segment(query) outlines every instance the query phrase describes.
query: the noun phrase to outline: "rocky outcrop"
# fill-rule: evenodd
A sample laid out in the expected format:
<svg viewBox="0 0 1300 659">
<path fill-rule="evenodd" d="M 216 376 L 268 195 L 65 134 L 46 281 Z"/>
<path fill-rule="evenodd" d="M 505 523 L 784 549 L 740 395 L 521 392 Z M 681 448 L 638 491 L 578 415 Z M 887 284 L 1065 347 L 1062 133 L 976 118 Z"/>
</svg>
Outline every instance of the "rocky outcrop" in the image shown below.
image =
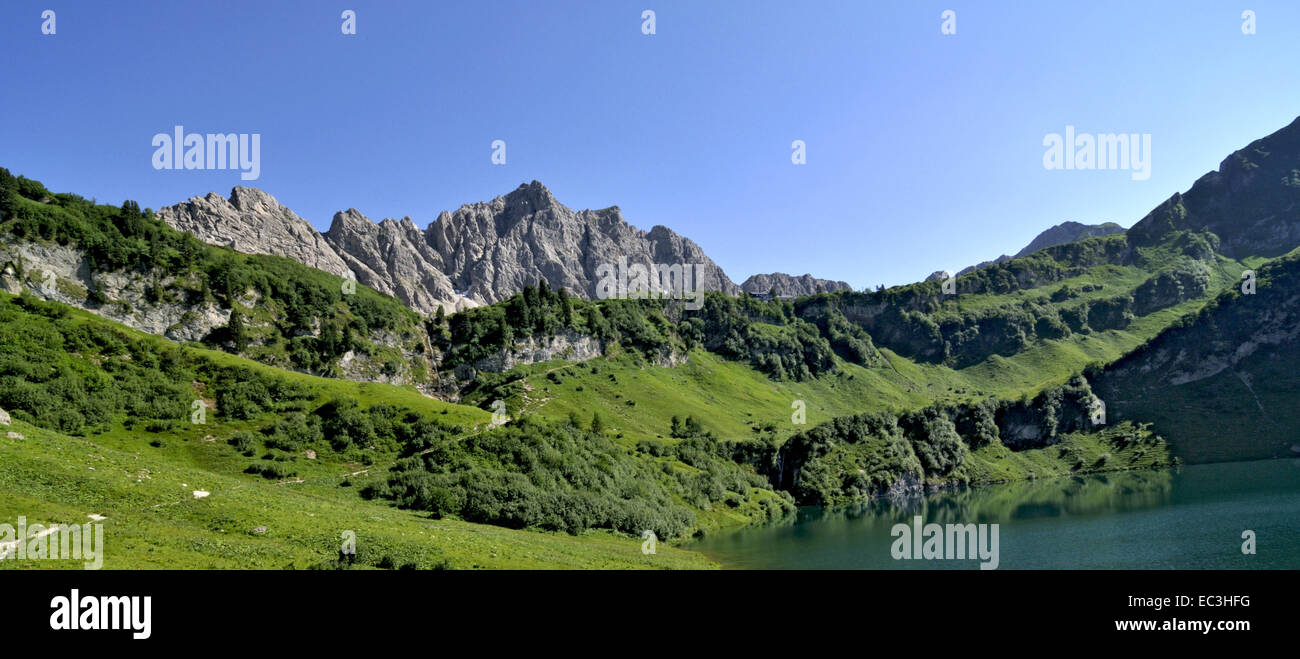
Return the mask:
<svg viewBox="0 0 1300 659">
<path fill-rule="evenodd" d="M 235 187 L 229 201 L 214 193 L 163 209 L 157 214 L 168 224 L 212 244 L 230 247 L 240 252 L 278 255 L 358 282 L 399 299 L 418 312 L 433 313 L 440 305 L 447 312 L 500 301 L 543 279 L 550 286 L 590 300 L 598 297 L 597 287 L 608 273 L 602 266 L 614 268 L 613 276 L 624 276 L 623 265 L 692 265 L 695 276 L 689 289 L 719 290 L 735 295 L 741 291 L 697 244 L 661 225 L 644 232 L 625 222 L 618 208 L 576 211 L 561 205 L 541 183 L 534 181 L 491 201 L 466 205 L 453 212 L 444 212 L 423 232 L 408 218 L 373 223 L 354 208 L 336 214 L 328 232 L 319 235 L 307 222 L 258 189 Z"/>
<path fill-rule="evenodd" d="M 354 208 L 335 214 L 331 227 L 325 235 L 326 242 L 338 253 L 359 282 L 380 292 L 393 296 L 412 308 L 423 313 L 434 313 L 439 305 L 448 313 L 479 305 L 475 301 L 457 293 L 449 279 L 440 269 L 441 257 L 425 242 L 423 234 L 409 217 L 400 220 L 386 219 L 376 225 Z"/>
<path fill-rule="evenodd" d="M 18 241 L 7 236 L 0 254 L 0 263 L 8 264 L 0 275 L 0 288 L 11 294 L 20 294 L 25 290 L 40 298 L 87 310 L 135 329 L 182 342 L 202 340 L 212 329 L 228 322 L 230 313 L 209 302 L 193 303 L 183 300 L 154 304 L 147 299 L 147 289 L 155 283 L 148 272 L 124 271 L 93 274 L 84 253 L 77 247 Z M 170 288 L 178 281 L 169 276 L 156 282 L 159 287 Z M 98 290 L 100 301 L 92 299 L 91 290 Z M 244 300 L 250 306 L 257 303 L 255 299 Z M 14 264 L 21 264 L 22 273 L 15 268 Z"/>
<path fill-rule="evenodd" d="M 473 365 L 476 371 L 500 373 L 519 366 L 554 360 L 582 361 L 600 356 L 603 352 L 603 347 L 600 341 L 590 336 L 569 332 L 549 337 L 530 337 L 517 341 L 510 349 L 480 360 Z"/>
<path fill-rule="evenodd" d="M 736 294 L 740 290 L 697 244 L 660 225 L 646 233 L 626 223 L 618 207 L 595 210 L 574 211 L 557 202 L 546 187 L 535 180 L 500 198 L 464 206 L 453 212 L 444 212 L 424 232 L 429 245 L 441 256 L 441 267 L 456 289 L 473 299 L 487 303 L 501 300 L 544 278 L 552 289 L 562 288 L 583 298 L 596 299 L 601 265 L 620 268 L 620 263 L 635 264 L 695 265 L 700 288 Z"/>
<path fill-rule="evenodd" d="M 180 278 L 172 276 L 156 278 L 151 271 L 131 270 L 93 272 L 85 253 L 75 246 L 22 241 L 4 235 L 0 240 L 0 290 L 16 295 L 26 292 L 45 300 L 57 302 L 88 311 L 131 328 L 179 342 L 203 342 L 216 329 L 229 324 L 231 311 L 189 293 L 201 289 L 200 274 L 193 273 Z M 349 352 L 339 365 L 342 377 L 358 381 L 411 385 L 428 391 L 428 362 L 409 338 L 378 330 L 367 336 L 375 345 L 399 351 L 401 356 L 388 361 L 377 360 L 367 355 Z M 237 301 L 245 310 L 259 307 L 263 301 L 257 290 L 249 289 Z M 151 298 L 148 291 L 155 287 L 164 291 L 160 298 Z"/>
<path fill-rule="evenodd" d="M 194 197 L 186 202 L 163 208 L 157 213 L 158 217 L 174 228 L 187 232 L 210 244 L 229 247 L 242 253 L 275 255 L 292 259 L 305 265 L 337 275 L 347 276 L 350 270 L 340 257 L 308 222 L 277 202 L 270 194 L 255 188 L 234 187 L 228 200 L 213 192 L 204 197 Z"/>
<path fill-rule="evenodd" d="M 820 292 L 833 292 L 841 290 L 849 290 L 853 288 L 846 282 L 814 278 L 809 274 L 794 276 L 784 273 L 778 273 L 752 275 L 741 284 L 741 289 L 748 293 L 759 295 L 769 294 L 774 288 L 777 296 L 784 297 L 798 297 L 810 295 Z"/>
</svg>

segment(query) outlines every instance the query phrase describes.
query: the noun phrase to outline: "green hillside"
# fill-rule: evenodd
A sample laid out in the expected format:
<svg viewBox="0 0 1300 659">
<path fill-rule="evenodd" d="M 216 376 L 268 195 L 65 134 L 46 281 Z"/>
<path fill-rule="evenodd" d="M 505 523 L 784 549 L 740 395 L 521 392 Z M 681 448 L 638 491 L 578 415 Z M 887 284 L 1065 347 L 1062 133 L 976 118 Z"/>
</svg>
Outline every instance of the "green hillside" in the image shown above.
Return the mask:
<svg viewBox="0 0 1300 659">
<path fill-rule="evenodd" d="M 85 523 L 90 514 L 106 516 L 107 568 L 336 568 L 343 530 L 356 532 L 356 567 L 480 568 L 709 568 L 709 561 L 662 544 L 655 555 L 642 555 L 640 538 L 601 530 L 575 534 L 525 531 L 430 517 L 364 499 L 358 492 L 375 473 L 382 474 L 400 456 L 389 433 L 372 431 L 367 445 L 321 434 L 303 440 L 281 423 L 294 409 L 309 410 L 334 400 L 360 400 L 378 419 L 417 413 L 437 423 L 437 437 L 455 442 L 487 426 L 491 416 L 477 409 L 440 402 L 407 388 L 322 378 L 268 367 L 245 359 L 195 346 L 178 346 L 57 304 L 0 294 L 0 400 L 14 421 L 5 431 L 22 437 L 0 437 L 0 518 L 14 520 L 23 515 L 32 523 Z M 0 567 L 23 568 L 77 567 L 62 562 L 5 560 Z M 212 404 L 203 424 L 192 423 L 191 398 Z M 260 386 L 277 392 L 263 410 L 250 390 Z M 194 490 L 210 493 L 195 499 Z"/>
<path fill-rule="evenodd" d="M 0 266 L 8 283 L 86 309 L 123 318 L 142 318 L 170 310 L 183 310 L 167 333 L 186 329 L 207 346 L 242 355 L 267 364 L 333 376 L 344 375 L 339 361 L 349 352 L 364 358 L 367 379 L 396 379 L 419 384 L 431 378 L 426 338 L 418 315 L 391 297 L 285 258 L 244 254 L 202 243 L 189 234 L 176 231 L 131 200 L 119 206 L 99 204 L 70 193 L 52 193 L 37 181 L 0 170 Z M 82 266 L 61 274 L 23 255 L 60 248 L 69 249 Z M 212 327 L 203 322 L 210 314 L 222 319 Z"/>
<path fill-rule="evenodd" d="M 705 530 L 782 517 L 791 511 L 789 496 L 773 489 L 761 466 L 736 457 L 737 446 L 754 455 L 773 449 L 774 432 L 741 442 L 719 441 L 708 428 L 684 429 L 658 446 L 623 435 L 613 414 L 605 427 L 592 431 L 589 420 L 519 421 L 494 429 L 485 410 L 437 401 L 408 388 L 331 379 L 281 370 L 203 347 L 178 345 L 55 303 L 0 295 L 0 320 L 9 331 L 0 342 L 0 404 L 12 414 L 18 439 L 4 439 L 0 447 L 7 468 L 1 482 L 7 514 L 44 522 L 79 522 L 91 514 L 107 516 L 111 538 L 131 550 L 109 558 L 109 567 L 335 567 L 338 534 L 351 529 L 362 539 L 358 565 L 442 567 L 709 567 L 706 561 L 661 542 L 659 553 L 644 557 L 636 529 L 651 528 L 666 542 Z M 1012 452 L 998 446 L 976 451 L 962 480 L 982 481 L 1070 472 L 1082 455 L 1088 469 L 1113 469 L 1161 462 L 1160 452 L 1096 461 L 1112 438 L 1084 434 L 1060 447 Z M 745 366 L 699 354 L 677 369 L 644 369 L 663 378 L 700 361 L 736 379 L 757 381 L 763 377 Z M 806 391 L 834 391 L 832 382 L 791 383 Z M 203 401 L 203 423 L 194 423 L 194 401 Z M 635 379 L 639 371 L 629 366 L 610 371 Z M 196 500 L 195 489 L 211 493 Z"/>
<path fill-rule="evenodd" d="M 1300 383 L 1300 294 L 1300 254 L 1294 253 L 1258 267 L 1255 292 L 1247 294 L 1240 287 L 1227 289 L 1209 304 L 1124 357 L 1089 375 L 1101 394 L 1113 401 L 1111 408 L 1116 419 L 1142 419 L 1170 438 L 1175 449 L 1189 461 L 1204 462 L 1289 457 L 1299 452 L 1300 416 L 1293 399 Z"/>
<path fill-rule="evenodd" d="M 141 439 L 112 442 L 65 436 L 18 422 L 11 429 L 25 436 L 21 441 L 0 437 L 0 517 L 12 523 L 23 515 L 30 524 L 83 524 L 91 513 L 105 517 L 105 569 L 304 569 L 337 567 L 345 530 L 356 533 L 356 553 L 350 568 L 487 569 L 708 569 L 716 566 L 699 556 L 660 543 L 655 555 L 642 555 L 640 539 L 600 531 L 577 536 L 524 531 L 429 517 L 358 498 L 353 488 L 339 488 L 348 467 L 340 464 L 302 472 L 304 481 L 270 481 L 219 467 L 227 450 L 220 442 L 180 441 L 160 449 L 150 447 Z M 0 569 L 80 569 L 79 561 L 0 560 Z M 195 499 L 193 490 L 210 491 L 209 497 Z"/>
</svg>

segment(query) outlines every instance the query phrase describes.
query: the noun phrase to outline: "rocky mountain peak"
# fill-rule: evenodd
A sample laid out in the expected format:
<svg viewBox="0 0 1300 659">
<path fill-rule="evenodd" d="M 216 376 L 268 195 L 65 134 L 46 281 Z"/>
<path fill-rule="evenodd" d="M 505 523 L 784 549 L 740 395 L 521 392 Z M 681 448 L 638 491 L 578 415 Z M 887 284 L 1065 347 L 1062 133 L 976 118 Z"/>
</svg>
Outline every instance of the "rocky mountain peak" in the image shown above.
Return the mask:
<svg viewBox="0 0 1300 659">
<path fill-rule="evenodd" d="M 241 212 L 277 212 L 281 209 L 285 209 L 274 197 L 262 190 L 250 187 L 237 186 L 232 189 L 229 200 L 230 205 Z"/>
<path fill-rule="evenodd" d="M 336 234 L 346 232 L 367 232 L 375 225 L 359 211 L 353 208 L 342 211 L 336 212 L 332 220 L 330 228 L 325 235 Z"/>
<path fill-rule="evenodd" d="M 424 231 L 428 243 L 441 257 L 445 273 L 457 288 L 473 298 L 488 302 L 498 301 L 544 278 L 552 288 L 563 288 L 580 297 L 594 298 L 598 281 L 596 273 L 602 264 L 634 263 L 649 264 L 699 264 L 702 287 L 736 293 L 738 289 L 695 243 L 661 226 L 647 233 L 627 223 L 616 206 L 598 210 L 575 211 L 558 202 L 544 185 L 534 180 L 489 203 L 468 204 L 450 213 L 444 212 Z"/>
<path fill-rule="evenodd" d="M 646 233 L 627 223 L 617 205 L 598 210 L 575 211 L 558 202 L 544 184 L 534 180 L 488 202 L 476 202 L 442 214 L 422 232 L 410 217 L 373 222 L 354 207 L 336 213 L 324 235 L 257 188 L 236 187 L 228 200 L 214 193 L 163 209 L 159 214 L 171 225 L 209 242 L 246 252 L 281 255 L 357 281 L 400 299 L 417 311 L 432 313 L 441 305 L 450 311 L 502 300 L 541 280 L 580 297 L 594 298 L 599 278 L 596 273 L 603 264 L 693 264 L 699 287 L 737 294 L 738 288 L 696 243 L 659 224 Z"/>
<path fill-rule="evenodd" d="M 479 304 L 458 294 L 449 279 L 442 273 L 440 257 L 426 244 L 423 234 L 408 217 L 403 221 L 386 219 L 376 224 L 355 209 L 335 213 L 331 226 L 324 236 L 327 242 L 343 260 L 362 284 L 397 298 L 412 308 L 423 313 L 433 313 L 442 305 L 448 313 Z"/>
<path fill-rule="evenodd" d="M 1232 257 L 1248 255 L 1278 256 L 1300 246 L 1300 117 L 1287 126 L 1236 151 L 1221 162 L 1218 169 L 1201 176 L 1186 193 L 1174 195 L 1158 206 L 1128 231 L 1129 238 L 1139 245 L 1154 243 L 1171 230 L 1210 231 L 1220 239 L 1220 252 Z"/>
<path fill-rule="evenodd" d="M 186 202 L 162 208 L 157 216 L 173 228 L 190 233 L 208 243 L 224 246 L 246 253 L 277 255 L 293 259 L 311 267 L 342 276 L 350 272 L 343 261 L 326 243 L 323 237 L 306 221 L 276 201 L 274 197 L 261 190 L 241 186 L 233 189 L 228 200 L 213 191 L 203 197 L 193 197 Z"/>
</svg>

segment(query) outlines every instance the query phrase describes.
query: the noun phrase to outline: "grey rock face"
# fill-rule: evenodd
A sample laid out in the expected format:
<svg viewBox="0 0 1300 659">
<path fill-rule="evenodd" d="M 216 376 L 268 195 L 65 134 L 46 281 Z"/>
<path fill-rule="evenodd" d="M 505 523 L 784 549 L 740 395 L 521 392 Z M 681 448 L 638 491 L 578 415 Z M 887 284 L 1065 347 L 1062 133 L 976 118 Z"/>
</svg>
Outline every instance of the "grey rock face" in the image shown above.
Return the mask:
<svg viewBox="0 0 1300 659">
<path fill-rule="evenodd" d="M 778 296 L 790 296 L 797 297 L 815 294 L 820 291 L 827 292 L 833 292 L 841 290 L 849 290 L 853 288 L 846 282 L 814 278 L 809 274 L 798 276 L 778 272 L 776 273 L 752 275 L 741 284 L 741 289 L 748 293 L 760 295 L 770 293 L 774 287 Z"/>
<path fill-rule="evenodd" d="M 557 202 L 542 184 L 535 181 L 492 201 L 465 205 L 454 212 L 443 212 L 423 233 L 409 218 L 374 223 L 353 208 L 336 214 L 328 232 L 319 235 L 308 223 L 258 189 L 236 187 L 227 201 L 214 193 L 163 209 L 158 215 L 170 225 L 208 242 L 244 252 L 283 256 L 337 275 L 355 278 L 360 283 L 395 297 L 419 312 L 432 313 L 441 305 L 447 313 L 502 300 L 541 280 L 585 299 L 596 298 L 602 265 L 695 265 L 697 288 L 737 294 L 741 291 L 697 244 L 660 225 L 644 232 L 626 223 L 618 208 L 574 211 Z"/>
<path fill-rule="evenodd" d="M 342 258 L 331 249 L 324 239 L 308 222 L 277 202 L 270 194 L 255 188 L 234 187 L 228 200 L 213 192 L 204 197 L 194 197 L 186 202 L 161 209 L 157 216 L 174 228 L 190 233 L 206 243 L 229 247 L 239 252 L 282 256 L 336 275 L 347 276 L 349 271 Z"/>
<path fill-rule="evenodd" d="M 443 270 L 457 290 L 474 299 L 487 303 L 499 301 L 543 278 L 551 288 L 561 288 L 586 299 L 596 298 L 602 263 L 617 267 L 622 258 L 629 264 L 695 264 L 699 269 L 699 288 L 737 294 L 739 289 L 697 244 L 660 225 L 644 232 L 626 223 L 617 207 L 576 212 L 558 203 L 541 183 L 535 181 L 491 202 L 470 204 L 450 213 L 444 212 L 425 230 L 426 241 L 440 257 Z"/>
<path fill-rule="evenodd" d="M 144 332 L 160 335 L 175 341 L 199 341 L 215 327 L 226 324 L 230 313 L 209 303 L 152 304 L 146 296 L 146 288 L 155 283 L 148 274 L 135 271 L 106 272 L 94 275 L 83 251 L 75 247 L 17 241 L 8 235 L 0 249 L 0 261 L 14 261 L 26 264 L 26 278 L 21 278 L 11 272 L 0 273 L 0 287 L 14 295 L 26 290 L 43 299 L 58 302 L 89 311 Z M 88 299 L 91 287 L 97 287 L 109 303 L 97 304 Z M 165 287 L 175 282 L 175 278 L 167 277 L 155 282 Z M 247 306 L 256 304 L 256 299 L 248 299 Z"/>
<path fill-rule="evenodd" d="M 504 372 L 518 366 L 559 359 L 570 361 L 584 361 L 604 354 L 601 342 L 589 336 L 567 331 L 556 336 L 544 338 L 530 337 L 518 342 L 510 349 L 480 360 L 473 366 L 476 371 L 497 372 Z"/>
<path fill-rule="evenodd" d="M 397 298 L 412 308 L 423 313 L 433 313 L 441 304 L 448 313 L 479 305 L 474 301 L 456 293 L 449 279 L 440 270 L 441 257 L 427 244 L 422 233 L 408 217 L 400 221 L 387 219 L 376 225 L 355 209 L 335 213 L 332 225 L 325 235 L 326 242 L 336 251 L 362 284 Z"/>
</svg>

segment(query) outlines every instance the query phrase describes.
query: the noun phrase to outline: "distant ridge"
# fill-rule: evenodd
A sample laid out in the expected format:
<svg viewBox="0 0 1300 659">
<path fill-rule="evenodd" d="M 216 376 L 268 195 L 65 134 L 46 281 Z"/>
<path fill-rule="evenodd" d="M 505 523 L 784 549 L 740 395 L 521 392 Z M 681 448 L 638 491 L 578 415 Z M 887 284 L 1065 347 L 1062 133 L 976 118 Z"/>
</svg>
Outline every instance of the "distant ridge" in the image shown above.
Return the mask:
<svg viewBox="0 0 1300 659">
<path fill-rule="evenodd" d="M 759 295 L 769 294 L 774 289 L 778 296 L 800 297 L 821 292 L 832 292 L 851 289 L 850 285 L 846 282 L 814 278 L 809 274 L 795 276 L 784 273 L 777 272 L 768 274 L 757 274 L 750 277 L 741 284 L 741 289 L 748 293 Z"/>
<path fill-rule="evenodd" d="M 957 273 L 960 276 L 976 270 L 1025 256 L 1046 248 L 1078 241 L 1093 237 L 1110 235 L 1124 232 L 1125 228 L 1113 222 L 1107 222 L 1099 224 L 1085 224 L 1073 221 L 1066 221 L 1047 229 L 1034 238 L 1028 245 L 1013 255 L 1003 255 L 991 261 L 987 261 L 965 268 Z"/>
</svg>

